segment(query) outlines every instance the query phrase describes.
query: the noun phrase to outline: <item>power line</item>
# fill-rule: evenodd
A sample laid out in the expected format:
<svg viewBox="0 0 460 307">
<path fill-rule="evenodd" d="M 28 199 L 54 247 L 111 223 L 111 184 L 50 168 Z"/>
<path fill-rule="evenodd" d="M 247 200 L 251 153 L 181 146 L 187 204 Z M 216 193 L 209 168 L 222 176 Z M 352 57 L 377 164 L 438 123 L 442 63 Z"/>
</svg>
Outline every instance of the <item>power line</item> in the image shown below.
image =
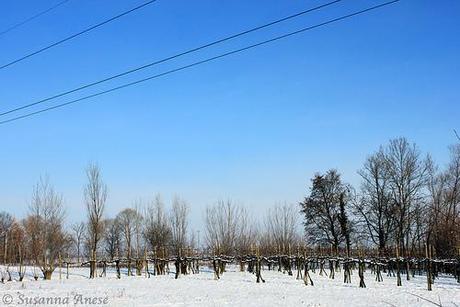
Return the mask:
<svg viewBox="0 0 460 307">
<path fill-rule="evenodd" d="M 401 1 L 399 0 L 393 0 L 352 13 L 345 15 L 311 26 L 303 28 L 302 29 L 279 36 L 254 44 L 228 52 L 203 60 L 158 74 L 152 76 L 128 83 L 106 90 L 80 98 L 53 106 L 6 120 L 0 122 L 0 124 L 4 124 L 32 116 L 69 105 L 112 92 L 138 84 L 154 79 L 158 78 L 184 70 L 206 63 L 231 55 L 239 53 L 286 38 L 311 30 L 346 19 L 392 4 Z"/>
<path fill-rule="evenodd" d="M 349 14 L 336 18 L 292 32 L 279 36 L 267 40 L 225 53 L 203 60 L 158 74 L 152 76 L 128 83 L 106 90 L 80 98 L 40 110 L 6 120 L 0 122 L 2 124 L 14 121 L 31 116 L 79 102 L 85 100 L 99 96 L 144 82 L 177 72 L 190 68 L 225 57 L 234 54 L 238 53 L 263 45 L 270 43 L 314 29 L 358 15 L 395 3 L 401 0 L 395 0 L 374 6 Z"/>
<path fill-rule="evenodd" d="M 31 21 L 55 9 L 69 1 L 70 0 L 66 0 L 59 2 L 53 6 L 50 7 L 26 19 L 11 26 L 0 32 L 0 36 L 2 36 L 7 33 Z"/>
<path fill-rule="evenodd" d="M 59 45 L 65 42 L 75 38 L 91 31 L 102 26 L 120 18 L 142 8 L 158 0 L 151 0 L 129 10 L 117 15 L 97 24 L 83 30 L 77 33 L 71 35 L 67 37 L 35 51 L 17 59 L 1 66 L 0 65 L 0 70 L 22 61 L 33 56 Z"/>
<path fill-rule="evenodd" d="M 122 72 L 100 80 L 66 91 L 54 95 L 35 102 L 31 103 L 6 111 L 0 113 L 0 116 L 2 116 L 21 110 L 70 94 L 120 77 L 125 76 L 144 69 L 190 54 L 204 49 L 245 35 L 274 25 L 309 13 L 326 7 L 339 2 L 343 0 L 336 0 L 322 5 L 307 9 L 283 18 L 270 22 L 266 24 L 249 29 L 203 45 L 176 54 L 159 60 L 154 61 L 144 65 Z"/>
</svg>

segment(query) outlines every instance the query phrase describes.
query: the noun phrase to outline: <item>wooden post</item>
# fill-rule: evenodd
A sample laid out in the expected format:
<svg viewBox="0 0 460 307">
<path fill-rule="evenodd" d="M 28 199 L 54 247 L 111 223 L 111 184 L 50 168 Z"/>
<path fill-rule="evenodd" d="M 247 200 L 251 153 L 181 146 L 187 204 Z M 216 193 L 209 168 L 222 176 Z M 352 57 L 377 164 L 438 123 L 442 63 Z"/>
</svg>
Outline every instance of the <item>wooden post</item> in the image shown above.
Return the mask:
<svg viewBox="0 0 460 307">
<path fill-rule="evenodd" d="M 145 248 L 144 250 L 144 258 L 145 272 L 145 276 L 146 278 L 149 277 L 148 271 L 148 267 L 147 252 Z"/>
<path fill-rule="evenodd" d="M 8 234 L 5 230 L 4 235 L 4 258 L 3 261 L 5 266 L 7 263 L 7 259 L 8 243 Z"/>
<path fill-rule="evenodd" d="M 33 271 L 34 279 L 37 280 L 38 280 L 38 276 L 36 270 L 36 261 L 34 261 Z"/>
<path fill-rule="evenodd" d="M 396 247 L 396 260 L 397 276 L 397 286 L 402 286 L 401 278 L 400 273 L 400 267 L 399 250 L 399 243 Z"/>
<path fill-rule="evenodd" d="M 430 291 L 432 290 L 431 281 L 431 271 L 430 258 L 429 245 L 427 244 L 425 244 L 425 255 L 426 259 L 427 283 L 427 290 Z"/>
<path fill-rule="evenodd" d="M 59 280 L 62 280 L 62 260 L 60 252 L 58 255 L 59 265 Z"/>
<path fill-rule="evenodd" d="M 94 270 L 94 274 L 93 278 L 96 278 L 97 276 L 97 262 L 96 255 L 96 251 L 94 250 L 92 254 L 93 254 Z"/>
</svg>

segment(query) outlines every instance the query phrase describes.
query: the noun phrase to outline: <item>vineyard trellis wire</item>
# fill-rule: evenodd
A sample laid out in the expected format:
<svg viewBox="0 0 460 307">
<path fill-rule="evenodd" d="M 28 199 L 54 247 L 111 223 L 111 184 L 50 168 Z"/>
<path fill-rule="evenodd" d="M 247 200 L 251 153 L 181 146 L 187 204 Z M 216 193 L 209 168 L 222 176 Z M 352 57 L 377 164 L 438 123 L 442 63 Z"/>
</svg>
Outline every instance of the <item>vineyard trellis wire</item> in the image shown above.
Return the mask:
<svg viewBox="0 0 460 307">
<path fill-rule="evenodd" d="M 357 270 L 359 288 L 366 288 L 365 271 L 370 271 L 376 282 L 382 282 L 385 276 L 396 277 L 396 286 L 402 286 L 403 275 L 409 280 L 416 276 L 426 276 L 427 284 L 427 290 L 431 291 L 435 280 L 441 276 L 454 278 L 460 285 L 460 257 L 449 259 L 432 258 L 431 247 L 424 248 L 426 255 L 422 257 L 410 257 L 390 256 L 384 257 L 358 250 L 349 257 L 338 254 L 325 253 L 326 249 L 319 247 L 315 249 L 297 247 L 297 251 L 293 253 L 281 254 L 270 254 L 262 255 L 258 248 L 253 248 L 251 254 L 241 255 L 225 255 L 214 252 L 201 252 L 191 249 L 180 250 L 179 255 L 169 255 L 166 248 L 151 252 L 145 251 L 143 257 L 103 259 L 75 262 L 70 259 L 64 260 L 60 257 L 56 266 L 59 272 L 59 278 L 69 279 L 69 273 L 72 268 L 88 267 L 89 269 L 94 265 L 98 271 L 98 278 L 107 277 L 107 267 L 115 268 L 117 279 L 122 279 L 122 269 L 127 268 L 130 273 L 133 266 L 136 273 L 130 275 L 144 276 L 149 279 L 153 276 L 174 274 L 174 278 L 178 279 L 181 275 L 199 274 L 203 265 L 211 268 L 216 280 L 220 279 L 226 271 L 228 265 L 235 265 L 242 272 L 246 271 L 255 275 L 255 283 L 266 282 L 262 275 L 264 270 L 275 271 L 292 276 L 301 281 L 307 286 L 314 286 L 315 282 L 310 273 L 314 273 L 333 279 L 342 274 L 344 283 L 352 283 L 352 277 Z M 23 282 L 26 266 L 22 263 L 6 265 L 2 271 L 1 278 L 2 283 L 13 281 L 12 268 L 17 266 L 18 280 Z M 36 267 L 32 264 L 35 280 L 39 279 Z"/>
</svg>

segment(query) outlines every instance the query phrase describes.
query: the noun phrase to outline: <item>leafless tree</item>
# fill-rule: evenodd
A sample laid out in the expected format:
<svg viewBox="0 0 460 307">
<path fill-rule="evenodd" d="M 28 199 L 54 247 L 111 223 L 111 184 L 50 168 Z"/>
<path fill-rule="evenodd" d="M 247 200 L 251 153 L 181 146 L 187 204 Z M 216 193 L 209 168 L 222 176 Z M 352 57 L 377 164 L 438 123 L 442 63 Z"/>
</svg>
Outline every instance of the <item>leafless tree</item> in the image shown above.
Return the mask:
<svg viewBox="0 0 460 307">
<path fill-rule="evenodd" d="M 136 210 L 131 208 L 128 208 L 123 210 L 118 214 L 116 218 L 116 222 L 119 226 L 122 235 L 124 240 L 126 253 L 126 257 L 128 261 L 128 275 L 131 275 L 131 264 L 133 253 L 133 247 L 136 243 L 136 226 L 140 218 L 141 218 Z"/>
<path fill-rule="evenodd" d="M 361 195 L 354 204 L 354 208 L 364 232 L 368 235 L 372 242 L 378 246 L 379 254 L 384 255 L 395 229 L 394 208 L 391 196 L 391 191 L 389 187 L 389 178 L 387 171 L 385 155 L 382 147 L 379 151 L 368 157 L 362 169 L 358 172 L 362 179 L 361 190 Z"/>
<path fill-rule="evenodd" d="M 182 250 L 187 246 L 187 234 L 189 223 L 188 217 L 189 213 L 189 209 L 187 203 L 176 196 L 173 200 L 170 216 L 170 220 L 172 235 L 172 244 L 173 250 L 177 255 L 181 254 Z"/>
<path fill-rule="evenodd" d="M 437 236 L 441 234 L 439 222 L 442 218 L 442 214 L 444 205 L 444 199 L 446 188 L 446 183 L 447 179 L 445 175 L 439 171 L 438 165 L 435 165 L 433 161 L 430 161 L 428 168 L 428 181 L 427 185 L 428 189 L 428 202 L 430 207 L 428 217 L 429 215 L 427 237 L 426 239 L 428 244 L 433 244 L 433 242 L 438 242 L 443 239 Z"/>
<path fill-rule="evenodd" d="M 11 263 L 15 263 L 19 264 L 19 272 L 20 278 L 24 276 L 24 271 L 22 267 L 24 259 L 26 255 L 25 246 L 25 241 L 26 237 L 25 235 L 25 231 L 22 224 L 15 219 L 14 219 L 8 232 L 8 241 L 11 242 L 8 246 L 8 259 Z"/>
<path fill-rule="evenodd" d="M 423 203 L 424 193 L 424 189 L 427 183 L 427 175 L 428 167 L 427 160 L 422 158 L 420 152 L 415 144 L 410 144 L 405 138 L 391 139 L 389 144 L 385 149 L 385 161 L 389 187 L 391 194 L 391 200 L 395 207 L 394 214 L 396 226 L 396 241 L 404 254 L 410 246 L 410 241 L 415 220 L 414 217 L 415 210 L 419 208 L 418 204 Z"/>
<path fill-rule="evenodd" d="M 55 192 L 54 188 L 50 184 L 48 179 L 41 178 L 33 190 L 32 202 L 29 209 L 29 213 L 25 225 L 26 232 L 31 240 L 29 247 L 34 255 L 36 262 L 41 269 L 45 279 L 50 279 L 55 268 L 58 257 L 68 242 L 68 239 L 63 229 L 64 217 L 63 203 L 62 196 Z"/>
<path fill-rule="evenodd" d="M 121 228 L 117 220 L 115 219 L 106 219 L 104 222 L 105 228 L 104 237 L 104 241 L 105 251 L 108 256 L 111 260 L 121 255 L 121 247 L 122 249 L 121 243 L 122 239 Z"/>
<path fill-rule="evenodd" d="M 142 202 L 139 200 L 134 203 L 133 209 L 136 213 L 134 221 L 133 220 L 134 226 L 134 241 L 135 239 L 134 246 L 135 244 L 134 249 L 136 253 L 136 258 L 140 258 L 142 254 L 142 250 L 144 249 L 143 238 L 144 227 L 143 229 L 144 218 L 143 213 L 146 210 L 143 210 L 143 206 Z"/>
<path fill-rule="evenodd" d="M 265 226 L 265 230 L 264 228 L 258 230 L 256 237 L 256 243 L 259 248 L 261 253 L 267 255 L 280 253 L 279 247 L 275 242 L 274 238 L 273 237 L 268 231 Z M 247 253 L 254 253 L 254 246 L 257 246 L 252 244 L 251 244 Z"/>
<path fill-rule="evenodd" d="M 450 147 L 450 160 L 445 174 L 447 186 L 445 199 L 444 214 L 444 222 L 446 226 L 446 235 L 451 239 L 447 246 L 444 247 L 446 251 L 449 251 L 451 255 L 455 254 L 455 247 L 460 246 L 460 232 L 457 230 L 460 229 L 460 144 L 457 144 Z"/>
<path fill-rule="evenodd" d="M 88 235 L 90 247 L 90 256 L 93 261 L 91 262 L 93 267 L 90 274 L 90 278 L 97 276 L 95 267 L 96 261 L 98 244 L 102 237 L 104 229 L 103 222 L 103 217 L 107 196 L 107 187 L 102 180 L 100 169 L 96 164 L 90 164 L 86 171 L 87 179 L 88 181 L 84 189 L 84 197 L 86 205 L 88 220 Z"/>
<path fill-rule="evenodd" d="M 8 253 L 8 249 L 9 233 L 13 224 L 14 220 L 13 216 L 10 214 L 6 212 L 2 211 L 1 213 L 0 211 L 0 237 L 3 238 L 3 243 L 0 250 L 2 251 L 1 254 L 3 258 L 3 263 L 5 264 L 7 263 Z"/>
<path fill-rule="evenodd" d="M 298 227 L 298 222 L 300 214 L 296 206 L 284 203 L 286 204 L 279 204 L 268 210 L 268 213 L 265 219 L 265 225 L 268 232 L 273 239 L 273 243 L 276 245 L 279 252 L 284 253 L 290 252 L 290 247 L 293 247 L 299 243 L 299 236 L 297 231 Z"/>
<path fill-rule="evenodd" d="M 82 244 L 86 231 L 86 227 L 85 223 L 81 222 L 79 223 L 75 223 L 71 226 L 73 242 L 74 242 L 77 259 L 77 262 L 80 263 L 81 257 L 81 250 Z"/>
<path fill-rule="evenodd" d="M 451 155 L 449 163 L 446 170 L 441 172 L 437 167 L 430 163 L 429 172 L 429 181 L 428 185 L 429 189 L 429 207 L 427 239 L 428 243 L 434 246 L 438 255 L 446 257 L 456 255 L 456 246 L 459 246 L 460 240 L 460 235 L 458 231 L 460 227 L 460 170 L 460 145 L 455 145 L 450 148 Z"/>
<path fill-rule="evenodd" d="M 236 205 L 229 200 L 225 202 L 221 200 L 217 202 L 214 206 L 208 207 L 206 210 L 205 222 L 206 228 L 206 238 L 209 248 L 213 251 L 227 255 L 234 255 L 236 242 L 240 231 L 241 225 L 240 223 L 242 215 L 242 211 L 241 207 Z"/>
<path fill-rule="evenodd" d="M 245 207 L 241 207 L 238 231 L 238 234 L 236 238 L 235 248 L 237 252 L 241 255 L 242 254 L 249 254 L 255 245 L 256 246 L 259 240 L 259 226 L 256 219 L 252 217 L 252 216 Z"/>
<path fill-rule="evenodd" d="M 152 251 L 160 251 L 160 249 L 165 247 L 169 244 L 171 240 L 172 232 L 168 217 L 165 211 L 164 205 L 161 199 L 160 195 L 156 195 L 155 199 L 148 207 L 145 214 L 145 220 L 144 237 L 149 246 Z"/>
</svg>

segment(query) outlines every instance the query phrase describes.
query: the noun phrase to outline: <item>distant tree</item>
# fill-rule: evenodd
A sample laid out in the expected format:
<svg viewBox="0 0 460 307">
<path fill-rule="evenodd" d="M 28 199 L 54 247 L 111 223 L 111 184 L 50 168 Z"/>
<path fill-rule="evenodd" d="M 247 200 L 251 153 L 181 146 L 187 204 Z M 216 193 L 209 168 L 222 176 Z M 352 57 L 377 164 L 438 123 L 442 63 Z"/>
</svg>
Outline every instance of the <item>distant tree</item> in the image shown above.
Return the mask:
<svg viewBox="0 0 460 307">
<path fill-rule="evenodd" d="M 428 219 L 427 243 L 433 245 L 439 256 L 446 257 L 450 257 L 455 256 L 457 247 L 460 246 L 460 235 L 458 230 L 460 227 L 460 145 L 455 145 L 450 148 L 451 157 L 445 171 L 439 171 L 432 161 L 429 165 L 428 196 L 428 214 L 426 215 Z"/>
<path fill-rule="evenodd" d="M 122 234 L 121 233 L 121 229 L 120 225 L 116 219 L 108 219 L 104 220 L 105 230 L 103 238 L 104 241 L 105 251 L 108 256 L 111 260 L 115 259 L 117 257 L 121 256 L 121 238 Z"/>
<path fill-rule="evenodd" d="M 0 237 L 3 238 L 3 243 L 0 250 L 1 250 L 1 255 L 3 259 L 3 263 L 5 264 L 7 263 L 8 255 L 8 251 L 9 233 L 13 224 L 14 220 L 13 216 L 10 214 L 6 212 L 2 211 L 1 213 L 0 211 Z"/>
<path fill-rule="evenodd" d="M 145 214 L 145 218 L 144 237 L 149 247 L 153 251 L 160 251 L 160 249 L 165 247 L 170 244 L 172 235 L 172 229 L 171 231 L 170 221 L 165 211 L 164 205 L 161 199 L 160 195 L 157 195 L 152 203 L 148 207 Z"/>
<path fill-rule="evenodd" d="M 295 248 L 293 247 L 299 244 L 299 237 L 297 233 L 297 225 L 300 215 L 296 206 L 287 204 L 279 204 L 268 210 L 265 220 L 265 224 L 266 230 L 273 240 L 272 244 L 274 244 L 278 252 L 285 253 L 290 252 L 290 247 Z"/>
<path fill-rule="evenodd" d="M 135 234 L 136 226 L 137 222 L 140 217 L 137 211 L 131 208 L 128 208 L 123 210 L 117 215 L 116 219 L 116 223 L 118 224 L 125 243 L 126 255 L 128 262 L 128 275 L 131 275 L 131 265 L 133 250 L 133 240 L 135 240 Z"/>
<path fill-rule="evenodd" d="M 143 206 L 141 201 L 136 201 L 134 204 L 133 209 L 136 213 L 136 217 L 134 221 L 134 249 L 136 254 L 136 258 L 140 258 L 142 255 L 142 251 L 144 248 L 143 234 L 144 232 L 144 225 Z"/>
<path fill-rule="evenodd" d="M 77 262 L 80 263 L 81 257 L 81 250 L 84 237 L 86 231 L 86 227 L 85 223 L 81 222 L 80 223 L 76 223 L 72 224 L 71 229 L 72 233 L 72 237 L 75 247 L 76 254 L 77 258 Z"/>
<path fill-rule="evenodd" d="M 342 229 L 340 222 L 340 200 L 343 194 L 346 190 L 346 186 L 342 183 L 340 174 L 335 170 L 329 170 L 325 175 L 316 174 L 312 180 L 312 186 L 310 194 L 304 201 L 300 203 L 301 209 L 304 215 L 304 224 L 307 237 L 320 243 L 326 243 L 331 245 L 336 251 L 343 239 Z"/>
<path fill-rule="evenodd" d="M 249 254 L 252 247 L 256 246 L 259 239 L 259 230 L 258 225 L 256 219 L 253 218 L 245 207 L 241 207 L 240 218 L 238 222 L 239 223 L 238 232 L 236 239 L 235 247 L 237 252 L 241 255 L 242 254 Z"/>
<path fill-rule="evenodd" d="M 391 192 L 391 200 L 395 206 L 393 213 L 396 229 L 396 242 L 401 250 L 401 254 L 405 254 L 410 246 L 411 236 L 413 233 L 416 220 L 415 217 L 420 214 L 420 204 L 424 202 L 424 192 L 426 187 L 428 176 L 428 160 L 422 158 L 420 152 L 415 144 L 411 144 L 404 138 L 392 139 L 384 151 L 386 170 L 388 181 L 388 186 Z"/>
<path fill-rule="evenodd" d="M 339 221 L 341 230 L 341 234 L 342 236 L 345 240 L 347 257 L 350 257 L 351 245 L 351 232 L 352 228 L 346 208 L 347 207 L 347 199 L 348 191 L 344 191 L 340 194 L 339 199 Z"/>
<path fill-rule="evenodd" d="M 26 233 L 30 239 L 29 246 L 37 264 L 40 268 L 45 279 L 50 280 L 56 266 L 56 263 L 60 254 L 69 243 L 68 237 L 63 229 L 64 215 L 62 196 L 55 192 L 54 188 L 50 184 L 48 180 L 41 178 L 35 187 L 33 193 L 32 202 L 29 209 L 29 213 L 24 223 Z"/>
<path fill-rule="evenodd" d="M 386 159 L 383 147 L 379 151 L 368 157 L 363 168 L 357 172 L 362 177 L 361 192 L 361 196 L 354 204 L 354 209 L 363 232 L 366 233 L 373 243 L 377 245 L 380 256 L 386 252 L 388 245 L 394 234 L 396 224 L 394 217 L 395 209 L 390 188 L 389 177 L 387 170 Z"/>
<path fill-rule="evenodd" d="M 273 238 L 265 227 L 265 229 L 263 228 L 258 231 L 256 239 L 257 244 L 259 247 L 262 254 L 276 254 L 280 252 L 278 247 L 280 247 L 275 243 L 274 238 Z M 255 245 L 250 245 L 247 253 L 250 254 L 251 250 Z M 254 253 L 253 249 L 251 253 Z"/>
<path fill-rule="evenodd" d="M 187 245 L 187 235 L 189 223 L 188 217 L 189 215 L 189 209 L 187 203 L 176 196 L 173 200 L 172 206 L 170 214 L 170 221 L 172 233 L 172 244 L 173 250 L 178 256 L 182 251 Z"/>
<path fill-rule="evenodd" d="M 21 266 L 26 256 L 25 242 L 26 236 L 25 231 L 22 224 L 15 219 L 14 219 L 12 224 L 8 233 L 9 238 L 8 241 L 11 242 L 8 246 L 8 258 L 10 262 L 18 264 Z"/>
<path fill-rule="evenodd" d="M 0 255 L 2 258 L 2 263 L 6 265 L 10 263 L 17 263 L 23 258 L 24 254 L 24 231 L 21 224 L 10 214 L 4 211 L 0 213 L 0 238 L 2 239 L 2 243 L 0 245 Z"/>
<path fill-rule="evenodd" d="M 215 252 L 227 255 L 232 255 L 235 253 L 236 241 L 237 241 L 241 226 L 240 222 L 242 215 L 242 211 L 241 207 L 236 205 L 229 200 L 225 201 L 220 200 L 213 206 L 207 208 L 205 216 L 206 236 L 208 247 Z"/>
<path fill-rule="evenodd" d="M 445 226 L 443 230 L 444 237 L 450 239 L 449 242 L 445 242 L 443 246 L 438 247 L 439 250 L 444 250 L 451 256 L 455 255 L 456 250 L 460 245 L 460 166 L 460 144 L 457 144 L 450 147 L 450 160 L 444 175 L 446 178 L 446 185 L 445 202 L 443 210 L 443 220 L 440 225 L 444 224 Z"/>
<path fill-rule="evenodd" d="M 97 276 L 96 271 L 97 252 L 98 244 L 102 237 L 104 231 L 103 218 L 107 196 L 107 186 L 103 183 L 99 166 L 90 163 L 86 171 L 87 179 L 88 181 L 84 189 L 84 196 L 86 205 L 88 220 L 87 226 L 90 251 L 90 257 L 92 260 L 90 274 L 90 278 L 93 278 Z"/>
</svg>

